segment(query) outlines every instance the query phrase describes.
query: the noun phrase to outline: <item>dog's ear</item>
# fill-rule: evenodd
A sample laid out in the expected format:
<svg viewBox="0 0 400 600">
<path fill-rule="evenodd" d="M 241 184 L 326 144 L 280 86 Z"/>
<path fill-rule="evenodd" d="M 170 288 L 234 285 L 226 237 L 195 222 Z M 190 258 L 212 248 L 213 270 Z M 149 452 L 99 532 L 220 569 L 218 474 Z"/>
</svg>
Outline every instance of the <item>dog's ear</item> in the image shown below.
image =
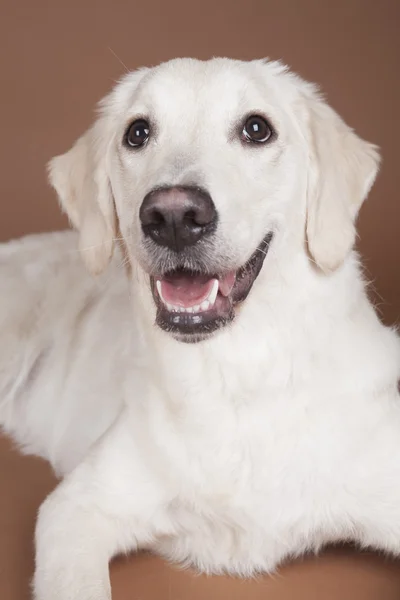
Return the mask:
<svg viewBox="0 0 400 600">
<path fill-rule="evenodd" d="M 79 230 L 80 236 L 79 246 L 84 263 L 92 274 L 98 274 L 107 266 L 112 256 L 114 240 L 116 232 L 116 219 L 114 201 L 108 176 L 107 159 L 109 127 L 106 116 L 101 115 L 95 123 L 74 145 L 68 152 L 52 159 L 49 164 L 49 178 L 58 195 L 62 209 L 66 212 L 73 226 Z"/>
<path fill-rule="evenodd" d="M 309 144 L 311 149 L 307 198 L 307 210 L 306 235 L 310 254 L 320 268 L 326 272 L 332 271 L 342 263 L 354 245 L 356 236 L 355 222 L 359 209 L 369 193 L 378 171 L 380 159 L 377 147 L 363 140 L 355 134 L 335 112 L 310 88 L 307 98 L 310 137 Z"/>
<path fill-rule="evenodd" d="M 124 75 L 114 88 L 98 105 L 98 118 L 94 124 L 74 145 L 68 152 L 52 159 L 48 166 L 50 182 L 57 192 L 63 211 L 67 213 L 73 226 L 79 230 L 80 236 L 79 245 L 84 262 L 91 273 L 97 274 L 104 270 L 112 257 L 114 242 L 118 228 L 117 218 L 110 177 L 111 169 L 109 165 L 111 155 L 110 150 L 120 116 L 126 114 L 127 108 L 132 100 L 132 96 L 145 74 L 149 72 L 149 68 L 141 68 Z"/>
</svg>

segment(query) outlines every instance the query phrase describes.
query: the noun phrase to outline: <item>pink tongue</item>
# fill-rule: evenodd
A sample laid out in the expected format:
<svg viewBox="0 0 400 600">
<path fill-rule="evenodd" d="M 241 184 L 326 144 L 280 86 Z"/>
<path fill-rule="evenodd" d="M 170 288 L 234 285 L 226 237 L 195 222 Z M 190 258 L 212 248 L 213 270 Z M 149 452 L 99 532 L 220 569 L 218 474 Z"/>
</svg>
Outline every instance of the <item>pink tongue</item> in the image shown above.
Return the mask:
<svg viewBox="0 0 400 600">
<path fill-rule="evenodd" d="M 174 275 L 170 278 L 161 280 L 161 291 L 164 302 L 172 305 L 186 308 L 201 304 L 208 296 L 213 285 L 214 279 L 207 278 L 207 276 L 196 276 Z"/>
<path fill-rule="evenodd" d="M 229 273 L 224 277 L 219 280 L 219 292 L 224 296 L 228 296 L 232 290 L 233 287 L 235 283 L 236 277 L 236 273 L 233 271 Z"/>
<path fill-rule="evenodd" d="M 171 305 L 187 308 L 198 305 L 207 299 L 216 279 L 201 275 L 174 274 L 165 279 L 161 280 L 161 294 L 164 301 Z M 218 290 L 221 295 L 228 296 L 233 288 L 235 281 L 235 272 L 231 272 L 224 277 L 218 280 L 219 287 Z"/>
</svg>

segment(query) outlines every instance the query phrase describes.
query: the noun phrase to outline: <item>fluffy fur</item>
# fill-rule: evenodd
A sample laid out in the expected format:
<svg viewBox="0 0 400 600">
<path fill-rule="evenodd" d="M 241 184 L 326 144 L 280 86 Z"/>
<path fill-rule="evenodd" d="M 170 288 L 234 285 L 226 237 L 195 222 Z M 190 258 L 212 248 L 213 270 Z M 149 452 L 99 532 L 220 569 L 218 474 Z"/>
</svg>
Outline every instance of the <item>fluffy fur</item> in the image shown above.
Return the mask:
<svg viewBox="0 0 400 600">
<path fill-rule="evenodd" d="M 114 554 L 148 547 L 172 560 L 194 565 L 204 571 L 249 575 L 274 569 L 284 559 L 336 540 L 348 539 L 400 555 L 400 406 L 398 390 L 400 347 L 396 333 L 380 323 L 367 297 L 354 245 L 356 215 L 374 180 L 378 167 L 378 149 L 360 139 L 320 97 L 315 89 L 279 64 L 265 61 L 242 62 L 220 59 L 204 62 L 182 59 L 127 75 L 102 103 L 96 123 L 70 150 L 50 163 L 50 180 L 77 231 L 26 237 L 0 246 L 0 424 L 26 451 L 47 458 L 63 480 L 41 507 L 37 524 L 34 590 L 36 600 L 110 600 L 108 562 Z M 185 345 L 154 325 L 155 308 L 148 284 L 152 264 L 141 235 L 138 214 L 144 195 L 155 186 L 194 183 L 207 187 L 220 215 L 213 256 L 206 257 L 216 267 L 237 268 L 246 262 L 268 230 L 275 234 L 263 267 L 246 301 L 237 309 L 234 322 L 198 344 Z M 274 143 L 262 148 L 246 148 L 234 137 L 235 124 L 252 111 L 267 115 L 278 134 Z M 121 142 L 126 126 L 136 116 L 150 115 L 157 127 L 157 143 L 142 152 L 127 152 Z M 77 248 L 92 275 L 87 275 Z"/>
</svg>

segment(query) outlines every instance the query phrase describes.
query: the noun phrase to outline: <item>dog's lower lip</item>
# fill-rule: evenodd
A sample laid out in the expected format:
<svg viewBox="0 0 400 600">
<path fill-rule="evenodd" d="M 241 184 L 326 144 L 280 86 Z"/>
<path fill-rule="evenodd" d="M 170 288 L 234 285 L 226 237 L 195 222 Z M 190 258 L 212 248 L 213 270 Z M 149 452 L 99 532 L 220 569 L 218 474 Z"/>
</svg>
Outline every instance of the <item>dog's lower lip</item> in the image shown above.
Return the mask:
<svg viewBox="0 0 400 600">
<path fill-rule="evenodd" d="M 184 341 L 199 341 L 230 322 L 235 318 L 234 306 L 246 299 L 262 267 L 273 233 L 269 233 L 262 241 L 248 261 L 236 271 L 211 275 L 180 270 L 172 271 L 160 276 L 150 276 L 151 289 L 157 310 L 156 323 L 160 328 L 177 336 Z"/>
</svg>

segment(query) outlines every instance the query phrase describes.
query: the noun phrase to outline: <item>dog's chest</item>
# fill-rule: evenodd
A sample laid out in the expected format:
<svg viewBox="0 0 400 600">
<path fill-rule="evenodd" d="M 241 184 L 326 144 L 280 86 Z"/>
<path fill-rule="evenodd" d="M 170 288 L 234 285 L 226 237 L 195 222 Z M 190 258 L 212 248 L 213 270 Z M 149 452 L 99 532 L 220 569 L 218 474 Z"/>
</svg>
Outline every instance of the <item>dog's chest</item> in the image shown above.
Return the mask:
<svg viewBox="0 0 400 600">
<path fill-rule="evenodd" d="M 278 396 L 269 397 L 260 391 L 258 396 L 244 392 L 241 388 L 237 395 L 233 394 L 228 397 L 212 397 L 200 392 L 196 395 L 192 393 L 190 401 L 173 406 L 163 403 L 153 412 L 153 434 L 172 468 L 181 480 L 189 501 L 202 499 L 205 505 L 212 505 L 212 511 L 221 510 L 225 515 L 230 506 L 253 510 L 256 497 L 271 497 L 271 489 L 283 482 L 286 473 L 292 470 L 307 450 L 309 440 L 299 437 L 300 423 L 305 409 L 299 404 L 288 409 L 287 400 Z"/>
<path fill-rule="evenodd" d="M 288 418 L 284 426 L 278 413 L 271 416 L 271 421 L 257 411 L 246 419 L 219 417 L 206 433 L 193 432 L 185 439 L 179 464 L 181 483 L 181 493 L 171 508 L 171 517 L 178 535 L 162 542 L 158 550 L 175 561 L 191 563 L 202 570 L 215 572 L 228 571 L 248 575 L 258 570 L 268 570 L 274 562 L 284 558 L 287 548 L 310 544 L 310 531 L 317 543 L 320 521 L 319 517 L 330 510 L 334 481 L 330 480 L 328 485 L 319 465 L 316 447 L 312 439 L 298 435 L 295 420 Z M 318 438 L 322 440 L 325 434 L 321 429 Z M 324 454 L 323 445 L 319 451 Z"/>
<path fill-rule="evenodd" d="M 286 543 L 296 537 L 298 543 L 307 538 L 307 529 L 313 518 L 312 513 L 313 500 L 310 493 L 291 476 L 291 468 L 300 473 L 301 462 L 284 455 L 280 447 L 275 448 L 276 455 L 270 443 L 262 443 L 253 439 L 228 445 L 219 451 L 215 448 L 199 457 L 192 456 L 191 463 L 182 486 L 181 494 L 170 508 L 170 515 L 177 535 L 162 541 L 157 550 L 175 561 L 191 564 L 202 570 L 215 572 L 226 571 L 249 576 L 258 570 L 267 571 L 274 562 L 283 559 L 287 548 Z M 284 540 L 283 545 L 277 544 L 275 540 Z"/>
<path fill-rule="evenodd" d="M 298 540 L 307 539 L 307 527 L 316 525 L 315 508 L 316 502 L 323 512 L 332 492 L 326 484 L 324 472 L 339 471 L 340 445 L 335 448 L 334 419 L 325 414 L 307 390 L 294 395 L 265 377 L 251 378 L 230 377 L 212 381 L 211 374 L 196 383 L 188 378 L 186 386 L 176 383 L 168 397 L 158 398 L 151 413 L 153 418 L 152 429 L 158 444 L 179 482 L 180 494 L 171 508 L 171 516 L 177 531 L 176 537 L 163 542 L 157 549 L 175 560 L 191 562 L 207 570 L 228 569 L 245 573 L 258 568 L 268 568 L 264 561 L 267 555 L 279 559 L 278 555 L 295 534 Z M 278 539 L 286 540 L 282 547 L 272 549 L 269 544 Z M 329 447 L 329 461 L 324 454 L 324 446 Z M 299 523 L 306 529 L 298 532 Z"/>
<path fill-rule="evenodd" d="M 225 499 L 241 498 L 241 504 L 246 503 L 246 493 L 252 496 L 270 494 L 268 489 L 271 481 L 280 482 L 284 470 L 291 470 L 299 459 L 300 447 L 303 441 L 298 435 L 307 410 L 301 398 L 291 398 L 275 385 L 267 385 L 263 377 L 241 377 L 239 373 L 231 372 L 218 377 L 210 370 L 207 376 L 177 380 L 172 385 L 151 395 L 148 403 L 151 434 L 172 468 L 184 482 L 189 494 L 206 499 L 215 499 L 226 512 Z M 307 444 L 310 438 L 306 435 Z"/>
</svg>

